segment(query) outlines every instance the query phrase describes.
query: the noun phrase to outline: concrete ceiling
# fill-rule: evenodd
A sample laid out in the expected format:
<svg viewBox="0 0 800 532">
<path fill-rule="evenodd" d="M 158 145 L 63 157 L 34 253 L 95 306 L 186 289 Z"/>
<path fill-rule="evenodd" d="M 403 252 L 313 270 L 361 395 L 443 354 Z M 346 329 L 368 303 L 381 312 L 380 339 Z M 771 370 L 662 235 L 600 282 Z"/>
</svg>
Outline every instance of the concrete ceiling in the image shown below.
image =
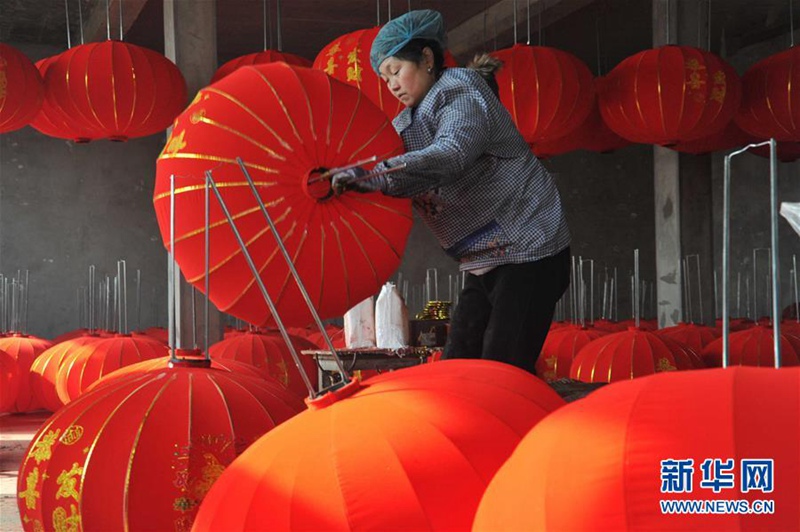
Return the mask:
<svg viewBox="0 0 800 532">
<path fill-rule="evenodd" d="M 396 0 L 282 0 L 280 30 L 283 50 L 313 60 L 319 50 L 337 36 L 377 24 L 379 8 L 381 22 L 387 21 L 390 6 L 395 17 L 409 9 L 432 8 L 442 11 L 448 26 L 452 51 L 461 61 L 476 51 L 506 46 L 513 43 L 513 5 L 517 6 L 518 41 L 526 41 L 528 13 L 531 12 L 532 43 L 538 43 L 538 28 L 569 28 L 568 21 L 580 11 L 593 10 L 591 16 L 602 20 L 604 13 L 624 7 L 630 14 L 631 25 L 649 25 L 654 0 Z M 79 2 L 85 42 L 106 38 L 106 0 L 0 0 L 0 42 L 31 43 L 66 47 L 67 41 L 65 5 L 69 7 L 71 41 L 73 45 L 80 43 Z M 742 48 L 789 32 L 789 0 L 710 0 L 712 50 L 731 54 Z M 278 0 L 217 0 L 218 59 L 220 64 L 235 57 L 263 49 L 265 40 L 277 48 L 278 31 L 276 25 Z M 163 0 L 110 0 L 108 13 L 112 38 L 119 38 L 119 5 L 122 1 L 124 40 L 163 51 Z M 272 27 L 265 32 L 263 10 L 267 4 Z M 707 12 L 709 0 L 674 0 L 700 4 Z M 645 35 L 649 28 L 629 28 Z M 615 35 L 611 38 L 624 39 L 626 35 Z"/>
</svg>

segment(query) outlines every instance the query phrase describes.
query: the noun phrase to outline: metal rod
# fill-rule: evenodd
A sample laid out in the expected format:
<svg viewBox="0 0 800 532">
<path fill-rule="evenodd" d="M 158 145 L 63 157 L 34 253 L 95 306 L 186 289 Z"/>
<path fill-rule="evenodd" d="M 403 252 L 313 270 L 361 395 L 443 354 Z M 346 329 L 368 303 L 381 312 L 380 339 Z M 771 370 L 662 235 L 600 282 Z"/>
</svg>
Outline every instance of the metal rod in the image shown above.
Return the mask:
<svg viewBox="0 0 800 532">
<path fill-rule="evenodd" d="M 110 25 L 110 17 L 109 0 L 106 0 L 106 13 L 107 35 L 107 40 L 111 40 Z"/>
<path fill-rule="evenodd" d="M 793 12 L 793 1 L 789 0 L 790 12 L 790 17 L 789 15 L 790 23 L 790 47 L 794 47 L 794 35 Z"/>
<path fill-rule="evenodd" d="M 141 272 L 138 268 L 136 271 L 136 330 L 141 332 L 141 323 L 140 319 L 141 313 Z"/>
<path fill-rule="evenodd" d="M 267 4 L 266 0 L 262 0 L 262 15 L 263 37 L 263 50 L 267 50 Z"/>
<path fill-rule="evenodd" d="M 392 19 L 392 7 L 391 0 L 387 0 L 387 21 L 391 21 Z"/>
<path fill-rule="evenodd" d="M 800 297 L 798 297 L 798 280 L 797 263 L 796 256 L 794 253 L 792 258 L 793 266 L 794 292 L 795 308 L 795 316 L 796 322 L 800 323 Z"/>
<path fill-rule="evenodd" d="M 117 275 L 115 281 L 115 293 L 119 295 L 116 296 L 117 303 L 116 307 L 119 309 L 117 313 L 117 325 L 119 333 L 123 333 L 122 318 L 122 313 L 121 308 L 122 304 L 121 291 L 121 278 L 122 270 L 121 261 L 117 260 Z"/>
<path fill-rule="evenodd" d="M 513 44 L 517 44 L 518 40 L 517 35 L 517 0 L 513 0 Z"/>
<path fill-rule="evenodd" d="M 316 393 L 300 361 L 299 357 L 273 302 L 267 291 L 262 279 L 242 237 L 212 176 L 211 170 L 206 170 L 205 175 L 234 234 L 255 281 L 273 317 L 297 367 L 311 399 L 316 398 Z M 330 339 L 320 321 L 318 324 L 325 338 L 330 344 Z M 343 378 L 347 383 L 349 380 L 339 360 Z M 268 218 L 271 229 L 275 231 L 271 218 Z M 335 350 L 331 344 L 332 354 L 336 359 Z M 282 247 L 282 241 L 276 236 L 276 239 Z M 304 294 L 307 295 L 303 289 Z"/>
<path fill-rule="evenodd" d="M 683 320 L 684 322 L 691 323 L 691 315 L 690 302 L 688 296 L 688 276 L 687 261 L 685 258 L 681 260 L 681 266 L 683 271 L 682 282 L 684 302 L 683 309 L 684 313 Z"/>
<path fill-rule="evenodd" d="M 197 350 L 197 330 L 196 307 L 196 289 L 191 285 L 191 302 L 192 308 L 191 312 L 192 322 L 192 347 Z"/>
<path fill-rule="evenodd" d="M 176 337 L 175 322 L 176 318 L 175 299 L 176 295 L 175 276 L 174 246 L 175 240 L 175 182 L 174 184 L 175 175 L 170 175 L 170 216 L 169 220 L 170 226 L 170 242 L 168 258 L 168 339 L 171 361 L 176 361 Z"/>
<path fill-rule="evenodd" d="M 376 26 L 380 26 L 381 25 L 380 18 L 380 0 L 376 0 Z"/>
<path fill-rule="evenodd" d="M 530 0 L 526 0 L 527 18 L 527 39 L 526 44 L 530 46 L 531 38 L 530 14 Z"/>
<path fill-rule="evenodd" d="M 377 161 L 377 156 L 374 156 L 356 161 L 343 166 L 329 169 L 317 176 L 308 180 L 309 184 L 324 180 L 332 176 L 337 173 L 359 166 Z"/>
<path fill-rule="evenodd" d="M 28 323 L 28 309 L 30 288 L 29 279 L 29 270 L 26 269 L 25 272 L 24 298 L 24 306 L 22 331 L 27 333 Z"/>
<path fill-rule="evenodd" d="M 282 44 L 281 11 L 281 0 L 276 0 L 276 26 L 277 48 L 278 51 L 282 51 L 283 47 Z"/>
<path fill-rule="evenodd" d="M 539 29 L 538 42 L 539 46 L 542 46 L 544 41 L 543 38 L 543 32 L 542 15 L 545 8 L 544 3 L 545 5 L 545 0 L 539 0 L 540 7 L 538 13 L 538 21 Z"/>
<path fill-rule="evenodd" d="M 777 141 L 773 138 L 769 140 L 770 148 L 770 191 L 771 217 L 770 221 L 771 233 L 771 246 L 772 250 L 771 259 L 772 285 L 772 308 L 773 326 L 774 360 L 776 369 L 781 367 L 781 322 L 779 252 L 778 215 L 779 208 L 778 197 L 777 168 Z"/>
<path fill-rule="evenodd" d="M 84 44 L 83 17 L 82 19 L 82 0 L 78 0 L 79 25 L 80 31 L 80 36 L 81 44 Z"/>
<path fill-rule="evenodd" d="M 123 8 L 124 0 L 119 0 L 119 36 L 121 42 L 123 39 Z"/>
<path fill-rule="evenodd" d="M 703 308 L 702 287 L 702 279 L 700 263 L 700 254 L 693 255 L 696 259 L 697 277 L 698 303 L 700 319 L 700 323 L 704 325 L 704 312 Z"/>
<path fill-rule="evenodd" d="M 90 334 L 94 332 L 95 319 L 94 310 L 94 294 L 95 272 L 95 266 L 90 264 L 89 271 L 89 283 L 88 287 L 89 309 L 89 327 L 88 327 Z"/>
<path fill-rule="evenodd" d="M 634 310 L 635 316 L 635 327 L 639 329 L 640 323 L 640 319 L 639 296 L 638 289 L 639 291 L 639 250 L 638 248 L 634 250 L 634 298 L 636 306 Z"/>
<path fill-rule="evenodd" d="M 614 308 L 614 314 L 613 318 L 615 322 L 619 320 L 618 313 L 618 271 L 617 267 L 614 267 L 614 275 L 613 280 L 612 289 Z"/>
<path fill-rule="evenodd" d="M 210 288 L 210 183 L 206 177 L 204 192 L 204 212 L 205 216 L 204 237 L 204 273 L 205 271 L 204 286 L 205 297 L 204 304 L 204 351 L 206 359 L 210 361 L 209 346 L 209 334 L 210 312 L 209 304 Z"/>
<path fill-rule="evenodd" d="M 386 168 L 381 170 L 375 171 L 370 172 L 356 179 L 349 181 L 349 184 L 351 184 L 369 180 L 383 175 L 393 173 L 404 169 L 407 167 L 407 163 L 402 163 L 398 165 L 390 168 Z"/>
<path fill-rule="evenodd" d="M 69 0 L 64 0 L 65 5 L 66 23 L 67 45 L 67 49 L 71 48 L 70 22 L 69 13 Z"/>
<path fill-rule="evenodd" d="M 283 255 L 289 269 L 312 315 L 317 326 L 320 330 L 323 338 L 330 351 L 345 384 L 349 383 L 350 379 L 346 372 L 342 363 L 336 352 L 331 340 L 307 291 L 299 275 L 279 233 L 261 198 L 251 177 L 242 159 L 237 156 L 237 161 L 243 174 L 246 179 L 263 215 L 268 223 L 273 236 Z M 256 276 L 259 280 L 261 276 Z M 285 339 L 288 341 L 288 335 Z M 299 366 L 299 359 L 297 362 Z"/>
</svg>

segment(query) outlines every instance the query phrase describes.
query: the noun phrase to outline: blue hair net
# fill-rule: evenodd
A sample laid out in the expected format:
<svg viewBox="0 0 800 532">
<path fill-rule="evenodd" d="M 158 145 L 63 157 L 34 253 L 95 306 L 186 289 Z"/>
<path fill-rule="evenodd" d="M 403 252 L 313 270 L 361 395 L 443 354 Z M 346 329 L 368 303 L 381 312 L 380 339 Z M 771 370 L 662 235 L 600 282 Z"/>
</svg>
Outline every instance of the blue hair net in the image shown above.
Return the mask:
<svg viewBox="0 0 800 532">
<path fill-rule="evenodd" d="M 425 9 L 411 11 L 385 24 L 378 33 L 371 47 L 370 58 L 372 69 L 378 74 L 380 65 L 386 58 L 394 55 L 413 39 L 427 39 L 436 41 L 444 50 L 446 46 L 446 40 L 445 29 L 442 15 L 437 11 Z"/>
</svg>

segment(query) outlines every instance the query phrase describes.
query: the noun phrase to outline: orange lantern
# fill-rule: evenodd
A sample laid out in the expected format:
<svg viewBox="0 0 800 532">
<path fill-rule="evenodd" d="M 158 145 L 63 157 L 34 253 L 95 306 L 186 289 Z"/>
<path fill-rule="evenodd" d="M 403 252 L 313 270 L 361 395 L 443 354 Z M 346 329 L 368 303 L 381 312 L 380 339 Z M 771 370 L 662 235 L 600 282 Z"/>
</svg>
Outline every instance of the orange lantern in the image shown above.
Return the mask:
<svg viewBox="0 0 800 532">
<path fill-rule="evenodd" d="M 43 98 L 43 89 L 42 80 L 34 64 L 21 52 L 6 44 L 0 43 L 0 133 L 9 132 L 20 128 L 28 124 L 36 115 L 41 107 Z"/>
<path fill-rule="evenodd" d="M 38 355 L 31 366 L 30 373 L 30 385 L 36 402 L 47 410 L 55 412 L 65 404 L 58 395 L 56 388 L 56 381 L 58 373 L 64 361 L 68 359 L 69 355 L 84 345 L 97 341 L 102 337 L 95 335 L 84 335 L 55 344 Z"/>
<path fill-rule="evenodd" d="M 0 338 L 0 350 L 4 351 L 13 357 L 16 361 L 20 375 L 19 387 L 14 408 L 14 412 L 26 412 L 35 410 L 41 407 L 36 400 L 30 382 L 31 367 L 37 357 L 45 350 L 53 345 L 50 341 L 32 336 L 15 333 L 11 335 Z"/>
<path fill-rule="evenodd" d="M 33 439 L 20 469 L 18 480 L 18 506 L 24 530 L 189 530 L 198 507 L 206 493 L 225 467 L 255 439 L 301 410 L 303 402 L 266 381 L 206 367 L 180 366 L 129 377 L 87 393 L 60 410 L 45 423 Z"/>
<path fill-rule="evenodd" d="M 485 486 L 525 433 L 548 414 L 565 403 L 546 383 L 517 368 L 487 360 L 447 360 L 386 373 L 363 382 L 353 381 L 345 387 L 309 402 L 309 409 L 255 443 L 224 472 L 207 496 L 194 524 L 197 530 L 295 529 L 300 530 L 468 530 Z"/>
<path fill-rule="evenodd" d="M 319 71 L 280 63 L 242 67 L 199 93 L 192 104 L 177 119 L 170 139 L 158 160 L 154 197 L 155 210 L 165 247 L 170 247 L 170 175 L 175 177 L 175 258 L 188 281 L 200 290 L 205 290 L 205 254 L 204 171 L 210 170 L 282 319 L 286 326 L 306 326 L 313 319 L 235 158 L 241 156 L 315 306 L 323 319 L 338 316 L 377 291 L 398 267 L 412 223 L 410 200 L 390 197 L 379 193 L 333 195 L 329 182 L 320 172 L 373 156 L 383 159 L 402 152 L 402 142 L 385 116 L 356 89 Z M 210 300 L 221 310 L 255 325 L 265 326 L 273 320 L 217 199 L 210 199 Z"/>
<path fill-rule="evenodd" d="M 580 350 L 573 360 L 570 370 L 570 377 L 585 382 L 611 382 L 630 379 L 659 372 L 692 369 L 697 365 L 686 352 L 669 339 L 664 339 L 653 333 L 636 327 L 630 327 L 625 331 L 609 334 L 592 341 Z"/>
<path fill-rule="evenodd" d="M 133 337 L 129 335 L 119 334 L 114 336 L 90 342 L 71 352 L 62 361 L 56 377 L 56 391 L 62 402 L 66 404 L 75 399 L 87 389 L 91 384 L 107 374 L 119 368 L 145 360 L 161 357 L 168 354 L 168 349 L 163 343 L 145 336 Z"/>
<path fill-rule="evenodd" d="M 219 67 L 211 79 L 211 83 L 218 81 L 242 66 L 249 66 L 259 64 L 264 64 L 281 61 L 291 65 L 310 67 L 312 66 L 312 62 L 303 57 L 294 54 L 272 50 L 264 50 L 264 51 L 245 55 L 232 59 Z"/>
<path fill-rule="evenodd" d="M 2 413 L 14 411 L 20 384 L 20 373 L 16 359 L 4 351 L 0 351 L 0 413 Z"/>
<path fill-rule="evenodd" d="M 797 86 L 800 82 L 800 46 L 793 46 L 787 50 L 767 57 L 749 68 L 742 78 L 742 101 L 735 118 L 738 125 L 747 132 L 759 138 L 774 138 L 779 141 L 800 142 L 800 91 Z"/>
<path fill-rule="evenodd" d="M 54 58 L 47 68 L 45 79 L 48 105 L 56 106 L 82 131 L 88 131 L 90 140 L 105 138 L 117 141 L 150 135 L 166 129 L 185 106 L 187 94 L 185 82 L 178 68 L 164 56 L 151 50 L 128 43 L 110 40 L 104 42 L 92 43 L 75 46 Z M 62 132 L 65 137 L 73 137 L 72 132 Z"/>
<path fill-rule="evenodd" d="M 741 83 L 736 73 L 730 65 L 714 54 L 694 47 L 669 45 L 640 52 L 624 60 L 611 71 L 598 86 L 600 111 L 606 124 L 619 135 L 633 142 L 646 143 L 668 146 L 709 136 L 721 131 L 731 120 L 739 105 L 741 94 Z"/>
<path fill-rule="evenodd" d="M 554 48 L 516 44 L 510 48 L 496 51 L 490 54 L 505 63 L 496 76 L 501 101 L 511 115 L 517 127 L 527 142 L 535 148 L 540 143 L 562 138 L 576 130 L 588 116 L 594 103 L 595 95 L 592 74 L 583 62 L 573 55 Z"/>
<path fill-rule="evenodd" d="M 277 381 L 285 388 L 299 397 L 304 397 L 308 395 L 308 390 L 305 385 L 289 350 L 280 334 L 273 333 L 247 332 L 223 340 L 209 347 L 209 354 L 213 361 L 225 362 L 230 361 L 242 362 L 254 366 L 262 377 Z M 306 339 L 299 337 L 291 337 L 293 345 L 300 358 L 305 372 L 313 384 L 317 371 L 316 363 L 312 357 L 299 354 L 301 350 L 314 350 L 318 347 Z"/>
<path fill-rule="evenodd" d="M 800 521 L 800 454 L 800 368 L 775 369 L 742 367 L 661 374 L 607 386 L 552 413 L 530 431 L 488 486 L 471 529 L 476 532 L 502 530 L 796 530 Z M 678 505 L 699 510 L 678 512 Z"/>
<path fill-rule="evenodd" d="M 774 367 L 775 363 L 774 350 L 774 334 L 771 326 L 759 324 L 730 334 L 728 339 L 729 357 L 729 366 L 751 366 Z M 800 365 L 800 338 L 790 333 L 782 332 L 780 341 L 781 349 L 781 365 L 786 366 L 793 366 Z M 720 367 L 722 363 L 722 338 L 720 337 L 707 345 L 700 354 L 708 367 Z"/>
<path fill-rule="evenodd" d="M 592 341 L 608 333 L 598 329 L 573 325 L 551 330 L 548 334 L 542 347 L 541 353 L 538 358 L 535 365 L 536 375 L 548 382 L 569 377 L 571 364 L 576 354 L 586 345 Z"/>
</svg>

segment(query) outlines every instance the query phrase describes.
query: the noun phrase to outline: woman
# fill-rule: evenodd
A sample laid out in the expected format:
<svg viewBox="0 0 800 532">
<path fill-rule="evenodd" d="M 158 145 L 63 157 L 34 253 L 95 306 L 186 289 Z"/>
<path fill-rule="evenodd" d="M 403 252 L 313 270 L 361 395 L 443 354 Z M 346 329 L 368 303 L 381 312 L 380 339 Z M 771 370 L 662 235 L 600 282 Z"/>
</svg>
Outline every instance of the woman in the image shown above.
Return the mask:
<svg viewBox="0 0 800 532">
<path fill-rule="evenodd" d="M 569 284 L 569 233 L 557 190 L 549 173 L 533 154 L 485 79 L 473 69 L 443 67 L 445 32 L 441 14 L 431 10 L 412 11 L 386 24 L 378 33 L 371 49 L 371 65 L 406 108 L 392 121 L 408 152 L 380 163 L 376 170 L 405 163 L 405 169 L 364 181 L 365 169 L 355 168 L 333 176 L 334 190 L 377 191 L 393 196 L 412 198 L 415 209 L 438 239 L 445 252 L 460 262 L 460 269 L 468 273 L 458 305 L 452 317 L 444 358 L 482 358 L 507 362 L 533 373 L 535 362 L 548 331 L 555 305 Z"/>
</svg>

